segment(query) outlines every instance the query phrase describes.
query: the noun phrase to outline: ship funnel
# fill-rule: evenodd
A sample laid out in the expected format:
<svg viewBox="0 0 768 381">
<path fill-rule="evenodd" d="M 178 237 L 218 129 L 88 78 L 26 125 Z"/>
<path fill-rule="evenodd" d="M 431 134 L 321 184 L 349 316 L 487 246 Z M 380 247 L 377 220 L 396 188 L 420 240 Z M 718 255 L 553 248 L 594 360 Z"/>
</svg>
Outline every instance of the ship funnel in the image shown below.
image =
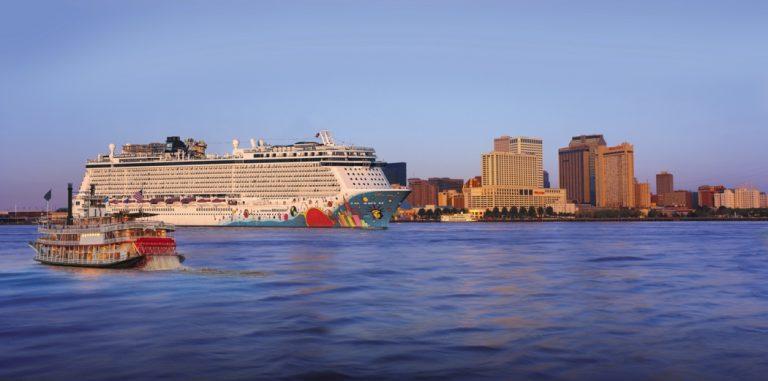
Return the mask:
<svg viewBox="0 0 768 381">
<path fill-rule="evenodd" d="M 67 190 L 68 194 L 67 215 L 66 225 L 71 225 L 73 222 L 72 198 L 73 188 L 72 183 L 68 183 Z"/>
<path fill-rule="evenodd" d="M 252 138 L 251 137 L 250 142 L 251 148 L 254 149 L 256 148 L 256 140 Z"/>
<path fill-rule="evenodd" d="M 109 149 L 109 157 L 112 158 L 114 157 L 115 145 L 116 144 L 110 143 L 108 147 Z"/>
<path fill-rule="evenodd" d="M 237 139 L 233 139 L 232 141 L 232 145 L 234 150 L 237 150 L 239 146 L 239 140 Z"/>
</svg>

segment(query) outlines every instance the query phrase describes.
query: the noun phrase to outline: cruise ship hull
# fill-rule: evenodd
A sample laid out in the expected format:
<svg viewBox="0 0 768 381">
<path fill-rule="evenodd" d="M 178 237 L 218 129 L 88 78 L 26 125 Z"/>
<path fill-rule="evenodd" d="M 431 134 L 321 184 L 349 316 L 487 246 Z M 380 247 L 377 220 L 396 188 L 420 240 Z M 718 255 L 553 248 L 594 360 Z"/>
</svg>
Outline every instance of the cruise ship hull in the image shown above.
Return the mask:
<svg viewBox="0 0 768 381">
<path fill-rule="evenodd" d="M 129 211 L 140 211 L 151 215 L 143 219 L 161 221 L 181 226 L 212 226 L 257 227 L 320 228 L 349 228 L 378 229 L 387 228 L 392 216 L 400 204 L 410 192 L 409 190 L 392 189 L 362 192 L 336 202 L 321 203 L 304 200 L 303 202 L 289 202 L 277 207 L 273 205 L 262 206 L 245 204 L 231 205 L 224 204 L 219 206 L 194 204 L 182 205 L 178 203 L 171 205 L 152 205 L 130 204 Z M 118 210 L 124 206 L 118 205 L 113 207 Z"/>
</svg>

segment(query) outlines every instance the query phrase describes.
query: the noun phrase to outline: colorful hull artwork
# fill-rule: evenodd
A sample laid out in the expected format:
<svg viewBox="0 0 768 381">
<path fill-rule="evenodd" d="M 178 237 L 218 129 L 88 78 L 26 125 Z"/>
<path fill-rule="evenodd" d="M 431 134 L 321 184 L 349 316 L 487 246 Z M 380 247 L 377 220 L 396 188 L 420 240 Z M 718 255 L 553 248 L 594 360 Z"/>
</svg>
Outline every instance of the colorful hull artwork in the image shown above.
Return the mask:
<svg viewBox="0 0 768 381">
<path fill-rule="evenodd" d="M 282 221 L 272 220 L 256 220 L 246 212 L 239 214 L 236 218 L 223 224 L 227 226 L 289 227 L 334 228 L 371 228 L 375 229 L 386 228 L 393 214 L 401 203 L 410 192 L 409 190 L 390 190 L 361 193 L 350 198 L 333 210 L 312 207 L 303 212 L 295 212 L 297 208 L 290 208 L 294 213 L 286 213 Z"/>
</svg>

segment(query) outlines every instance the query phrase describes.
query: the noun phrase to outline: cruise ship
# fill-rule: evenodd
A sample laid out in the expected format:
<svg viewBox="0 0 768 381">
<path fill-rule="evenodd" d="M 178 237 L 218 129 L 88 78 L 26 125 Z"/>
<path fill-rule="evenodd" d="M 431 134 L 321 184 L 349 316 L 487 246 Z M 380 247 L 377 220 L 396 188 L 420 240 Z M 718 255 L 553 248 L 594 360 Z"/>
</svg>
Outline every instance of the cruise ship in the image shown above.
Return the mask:
<svg viewBox="0 0 768 381">
<path fill-rule="evenodd" d="M 406 189 L 392 189 L 372 148 L 340 144 L 336 144 L 330 132 L 322 131 L 315 136 L 321 141 L 308 141 L 287 145 L 272 145 L 251 138 L 249 147 L 243 149 L 237 139 L 232 141 L 232 152 L 224 155 L 207 154 L 205 141 L 168 137 L 165 143 L 124 144 L 120 153 L 116 153 L 114 144 L 109 144 L 109 153 L 87 161 L 84 177 L 74 204 L 75 215 L 86 217 L 85 202 L 93 184 L 96 196 L 102 198 L 108 212 L 139 213 L 149 216 L 144 218 L 182 226 L 218 226 L 386 228 L 392 215 L 410 191 Z"/>
</svg>

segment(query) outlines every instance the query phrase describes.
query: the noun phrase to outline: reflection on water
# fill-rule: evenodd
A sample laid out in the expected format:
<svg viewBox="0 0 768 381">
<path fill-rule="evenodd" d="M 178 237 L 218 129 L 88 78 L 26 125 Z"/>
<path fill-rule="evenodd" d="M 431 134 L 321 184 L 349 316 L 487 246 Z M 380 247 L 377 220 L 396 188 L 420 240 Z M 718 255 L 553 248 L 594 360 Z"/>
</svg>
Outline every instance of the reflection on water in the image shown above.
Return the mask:
<svg viewBox="0 0 768 381">
<path fill-rule="evenodd" d="M 768 370 L 768 223 L 693 223 L 397 224 L 384 231 L 181 228 L 177 233 L 179 251 L 186 255 L 185 263 L 154 263 L 156 271 L 80 269 L 36 265 L 25 242 L 33 237 L 34 227 L 0 227 L 0 379 L 291 379 L 716 379 L 761 379 Z"/>
</svg>

